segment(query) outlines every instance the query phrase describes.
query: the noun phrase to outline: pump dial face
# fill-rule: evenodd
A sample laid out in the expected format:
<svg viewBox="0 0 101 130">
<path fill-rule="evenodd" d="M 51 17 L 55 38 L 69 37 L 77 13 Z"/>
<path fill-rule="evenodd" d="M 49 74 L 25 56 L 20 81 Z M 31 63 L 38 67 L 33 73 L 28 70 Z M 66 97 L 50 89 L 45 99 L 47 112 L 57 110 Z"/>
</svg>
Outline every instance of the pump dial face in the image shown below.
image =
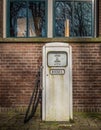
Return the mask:
<svg viewBox="0 0 101 130">
<path fill-rule="evenodd" d="M 54 51 L 52 52 L 48 52 L 47 61 L 48 66 L 51 67 L 66 67 L 67 65 L 67 53 L 65 52 L 59 52 L 55 51 L 57 52 Z"/>
</svg>

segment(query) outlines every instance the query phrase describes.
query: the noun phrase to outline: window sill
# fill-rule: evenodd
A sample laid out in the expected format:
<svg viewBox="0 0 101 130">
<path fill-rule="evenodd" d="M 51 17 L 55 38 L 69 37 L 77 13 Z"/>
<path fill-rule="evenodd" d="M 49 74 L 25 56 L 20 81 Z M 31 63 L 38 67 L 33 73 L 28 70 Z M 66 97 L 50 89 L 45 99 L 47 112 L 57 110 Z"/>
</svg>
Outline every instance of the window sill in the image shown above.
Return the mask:
<svg viewBox="0 0 101 130">
<path fill-rule="evenodd" d="M 97 37 L 99 38 L 0 38 L 0 43 L 42 43 L 55 42 L 59 42 L 74 43 L 101 43 L 101 37 Z"/>
</svg>

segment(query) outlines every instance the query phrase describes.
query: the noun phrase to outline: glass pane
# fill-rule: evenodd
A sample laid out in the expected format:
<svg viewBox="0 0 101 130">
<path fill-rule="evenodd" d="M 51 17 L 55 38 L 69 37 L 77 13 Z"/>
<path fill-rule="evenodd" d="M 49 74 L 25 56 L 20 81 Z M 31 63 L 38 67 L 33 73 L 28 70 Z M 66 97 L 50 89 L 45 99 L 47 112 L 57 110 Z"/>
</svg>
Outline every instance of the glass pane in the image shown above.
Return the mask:
<svg viewBox="0 0 101 130">
<path fill-rule="evenodd" d="M 57 1 L 55 4 L 55 36 L 59 36 L 64 37 L 65 35 L 65 22 L 67 18 L 69 21 L 70 28 L 68 29 L 72 30 L 72 25 L 71 27 L 72 23 L 71 25 L 72 19 L 72 5 L 73 3 L 72 2 L 68 2 L 62 1 L 63 2 Z"/>
<path fill-rule="evenodd" d="M 31 1 L 29 2 L 28 17 L 28 33 L 29 37 L 34 36 L 38 36 L 41 37 L 39 36 L 43 37 L 46 36 L 46 32 L 45 25 L 46 24 L 45 17 L 45 1 Z"/>
<path fill-rule="evenodd" d="M 77 36 L 75 37 L 88 36 L 92 36 L 92 2 L 90 1 L 85 1 L 87 0 L 83 1 L 84 0 L 80 1 L 73 1 L 75 0 L 69 1 L 65 0 L 61 1 L 60 0 L 56 0 L 55 3 L 55 27 L 54 32 L 55 36 L 60 37 L 73 37 Z"/>
<path fill-rule="evenodd" d="M 26 35 L 27 30 L 26 32 L 26 26 L 27 24 L 26 23 L 27 21 L 26 2 L 22 1 L 24 2 L 20 2 L 14 1 L 15 2 L 10 2 L 10 37 L 26 37 L 27 33 Z"/>
<path fill-rule="evenodd" d="M 91 36 L 92 34 L 92 3 L 90 2 L 74 2 L 74 36 Z"/>
</svg>

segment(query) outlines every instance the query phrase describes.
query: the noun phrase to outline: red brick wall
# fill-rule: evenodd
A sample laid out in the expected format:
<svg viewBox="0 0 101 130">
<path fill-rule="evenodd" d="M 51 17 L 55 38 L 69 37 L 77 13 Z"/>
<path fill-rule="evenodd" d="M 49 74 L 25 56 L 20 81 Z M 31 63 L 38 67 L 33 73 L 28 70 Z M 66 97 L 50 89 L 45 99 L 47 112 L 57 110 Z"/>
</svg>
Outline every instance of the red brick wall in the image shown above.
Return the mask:
<svg viewBox="0 0 101 130">
<path fill-rule="evenodd" d="M 36 75 L 39 67 L 41 63 L 41 60 L 42 44 L 23 44 L 19 43 L 15 44 L 6 44 L 2 43 L 4 44 L 0 44 L 0 107 L 23 106 L 25 106 L 29 102 L 36 78 Z"/>
<path fill-rule="evenodd" d="M 95 43 L 90 44 L 74 44 L 72 45 L 73 51 L 73 91 L 74 109 L 77 110 L 81 110 L 90 111 L 88 110 L 95 111 L 101 111 L 101 44 L 99 43 Z"/>
<path fill-rule="evenodd" d="M 28 43 L 30 44 L 24 43 L 4 44 L 5 43 L 1 44 L 0 45 L 0 107 L 17 107 L 21 106 L 22 107 L 28 105 L 34 86 L 38 69 L 41 64 L 42 52 L 42 48 L 43 44 L 35 44 Z M 73 107 L 75 111 L 101 111 L 101 44 L 99 43 L 90 43 L 88 44 L 84 43 L 76 44 L 78 43 L 74 43 L 70 44 L 72 46 L 73 60 Z"/>
</svg>

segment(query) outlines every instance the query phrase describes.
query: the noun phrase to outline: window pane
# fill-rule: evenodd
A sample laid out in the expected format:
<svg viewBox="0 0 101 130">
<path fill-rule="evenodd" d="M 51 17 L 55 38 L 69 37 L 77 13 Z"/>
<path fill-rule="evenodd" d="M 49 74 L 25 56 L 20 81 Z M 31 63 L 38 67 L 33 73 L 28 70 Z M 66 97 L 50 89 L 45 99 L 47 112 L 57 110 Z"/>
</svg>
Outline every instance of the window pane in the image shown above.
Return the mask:
<svg viewBox="0 0 101 130">
<path fill-rule="evenodd" d="M 57 1 L 55 4 L 55 10 L 56 8 L 55 13 L 55 34 L 56 36 L 60 36 L 64 37 L 65 35 L 65 20 L 68 19 L 69 19 L 70 24 L 72 21 L 72 4 L 74 3 L 70 2 L 66 2 L 62 1 L 63 2 Z M 72 29 L 72 26 L 69 27 Z M 72 25 L 71 23 L 70 25 Z"/>
<path fill-rule="evenodd" d="M 55 22 L 54 27 L 55 25 L 54 35 L 58 37 L 62 37 L 66 36 L 67 37 L 75 37 L 88 36 L 92 36 L 92 3 L 93 2 L 84 0 L 80 1 L 78 1 L 70 0 L 72 1 L 68 0 L 70 1 L 65 0 L 61 1 L 60 0 L 56 0 L 55 3 L 55 13 L 54 11 L 55 15 Z"/>
<path fill-rule="evenodd" d="M 45 0 L 18 0 L 20 1 L 16 0 L 12 1 L 12 0 L 10 2 L 10 16 L 8 13 L 9 18 L 8 18 L 10 21 L 10 25 L 8 26 L 9 30 L 8 35 L 11 37 L 45 37 L 46 35 L 46 4 Z"/>
<path fill-rule="evenodd" d="M 33 2 L 35 1 L 31 2 L 33 1 L 29 2 L 28 17 L 29 15 L 28 20 L 28 30 L 29 36 L 39 36 L 43 37 L 46 36 L 46 32 L 45 25 L 46 24 L 45 17 L 45 1 L 37 1 Z"/>
<path fill-rule="evenodd" d="M 22 1 L 24 2 L 20 2 L 14 1 L 15 2 L 10 2 L 10 37 L 26 37 L 26 26 L 27 24 L 26 25 L 27 19 L 26 4 L 26 2 Z"/>
<path fill-rule="evenodd" d="M 91 2 L 74 2 L 74 36 L 91 36 L 92 34 L 92 6 Z"/>
</svg>

